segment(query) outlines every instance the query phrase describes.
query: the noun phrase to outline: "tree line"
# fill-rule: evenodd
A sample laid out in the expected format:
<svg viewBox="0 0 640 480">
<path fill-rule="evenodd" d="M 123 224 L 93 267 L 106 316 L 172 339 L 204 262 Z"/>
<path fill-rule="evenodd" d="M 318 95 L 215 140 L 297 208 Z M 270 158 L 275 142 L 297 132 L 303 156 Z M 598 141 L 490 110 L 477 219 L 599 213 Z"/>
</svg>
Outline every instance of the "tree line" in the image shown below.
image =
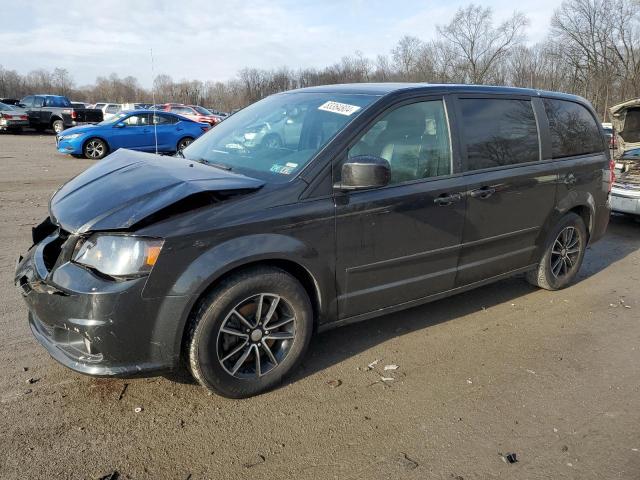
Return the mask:
<svg viewBox="0 0 640 480">
<path fill-rule="evenodd" d="M 508 85 L 567 92 L 580 95 L 590 100 L 604 121 L 608 107 L 624 100 L 640 97 L 640 0 L 565 0 L 553 13 L 547 36 L 542 42 L 531 45 L 525 41 L 529 21 L 525 15 L 516 11 L 505 21 L 496 23 L 491 8 L 473 4 L 460 8 L 449 22 L 438 26 L 434 39 L 424 39 L 408 35 L 401 38 L 391 51 L 369 59 L 359 51 L 323 68 L 296 69 L 285 67 L 270 70 L 245 68 L 229 81 L 175 80 L 164 73 L 155 77 L 152 90 L 142 87 L 134 76 L 120 77 L 117 73 L 97 78 L 93 85 L 78 87 L 66 68 L 57 68 L 52 71 L 38 69 L 24 75 L 0 66 L 0 97 L 18 98 L 28 94 L 41 92 L 65 95 L 77 101 L 144 102 L 175 102 L 204 105 L 223 111 L 231 111 L 245 106 L 273 93 L 295 88 L 336 83 L 403 81 L 416 82 Z"/>
</svg>

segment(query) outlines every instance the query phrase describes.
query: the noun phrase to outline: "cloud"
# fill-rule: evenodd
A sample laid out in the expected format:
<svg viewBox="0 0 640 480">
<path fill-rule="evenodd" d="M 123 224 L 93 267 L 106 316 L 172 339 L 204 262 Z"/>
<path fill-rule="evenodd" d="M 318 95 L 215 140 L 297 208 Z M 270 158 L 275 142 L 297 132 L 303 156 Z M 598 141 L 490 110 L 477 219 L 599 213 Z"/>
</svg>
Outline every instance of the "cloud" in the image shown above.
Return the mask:
<svg viewBox="0 0 640 480">
<path fill-rule="evenodd" d="M 134 75 L 145 85 L 152 83 L 150 52 L 153 48 L 155 73 L 166 73 L 176 78 L 223 80 L 233 77 L 242 67 L 275 68 L 286 65 L 292 68 L 319 67 L 337 62 L 343 56 L 359 50 L 372 57 L 380 53 L 388 53 L 402 35 L 411 34 L 427 40 L 435 34 L 435 25 L 447 22 L 462 2 L 406 1 L 402 3 L 379 0 L 326 1 L 260 0 L 245 1 L 165 0 L 106 0 L 99 3 L 82 0 L 17 2 L 3 5 L 3 25 L 0 34 L 0 45 L 7 46 L 0 54 L 0 65 L 24 72 L 39 68 L 67 67 L 78 84 L 92 83 L 96 77 L 116 72 L 121 76 Z M 544 36 L 553 5 L 549 0 L 523 0 L 517 7 L 532 19 L 531 31 L 536 41 Z M 513 11 L 512 2 L 493 0 L 492 4 L 498 20 Z"/>
</svg>

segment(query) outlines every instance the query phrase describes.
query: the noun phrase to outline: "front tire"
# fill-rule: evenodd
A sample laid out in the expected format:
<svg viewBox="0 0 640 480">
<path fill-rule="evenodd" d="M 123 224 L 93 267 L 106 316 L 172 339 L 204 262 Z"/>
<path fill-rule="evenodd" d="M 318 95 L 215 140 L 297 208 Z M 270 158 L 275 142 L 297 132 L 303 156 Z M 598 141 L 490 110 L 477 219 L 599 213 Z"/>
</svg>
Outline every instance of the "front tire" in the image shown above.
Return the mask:
<svg viewBox="0 0 640 480">
<path fill-rule="evenodd" d="M 229 398 L 244 398 L 261 393 L 274 387 L 299 364 L 309 344 L 312 333 L 313 315 L 310 300 L 305 290 L 297 280 L 285 271 L 275 268 L 259 267 L 235 274 L 225 279 L 203 299 L 190 325 L 187 338 L 188 366 L 194 378 L 207 389 Z"/>
<path fill-rule="evenodd" d="M 533 285 L 549 290 L 558 290 L 569 286 L 575 279 L 582 264 L 588 240 L 588 236 L 585 224 L 582 218 L 573 212 L 564 216 L 550 233 L 547 239 L 544 252 L 538 268 L 527 273 L 527 281 Z"/>
<path fill-rule="evenodd" d="M 99 160 L 103 158 L 107 155 L 108 151 L 108 147 L 106 143 L 102 140 L 97 138 L 90 138 L 84 145 L 83 149 L 83 153 L 85 158 L 95 160 Z"/>
</svg>

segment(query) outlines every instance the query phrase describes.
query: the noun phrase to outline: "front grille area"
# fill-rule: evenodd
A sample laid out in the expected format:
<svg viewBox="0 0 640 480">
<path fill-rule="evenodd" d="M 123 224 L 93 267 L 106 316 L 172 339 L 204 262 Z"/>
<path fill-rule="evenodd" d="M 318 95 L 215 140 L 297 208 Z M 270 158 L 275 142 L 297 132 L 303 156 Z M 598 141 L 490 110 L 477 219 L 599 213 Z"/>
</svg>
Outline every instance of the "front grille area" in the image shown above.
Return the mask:
<svg viewBox="0 0 640 480">
<path fill-rule="evenodd" d="M 45 246 L 43 250 L 43 260 L 46 267 L 49 272 L 53 269 L 60 255 L 62 250 L 62 246 L 65 240 L 62 236 L 58 235 L 57 238 L 52 241 Z"/>
<path fill-rule="evenodd" d="M 67 232 L 58 228 L 55 238 L 49 241 L 44 247 L 42 251 L 43 262 L 48 272 L 51 272 L 57 264 L 70 260 L 73 253 L 76 238 L 72 236 Z"/>
</svg>

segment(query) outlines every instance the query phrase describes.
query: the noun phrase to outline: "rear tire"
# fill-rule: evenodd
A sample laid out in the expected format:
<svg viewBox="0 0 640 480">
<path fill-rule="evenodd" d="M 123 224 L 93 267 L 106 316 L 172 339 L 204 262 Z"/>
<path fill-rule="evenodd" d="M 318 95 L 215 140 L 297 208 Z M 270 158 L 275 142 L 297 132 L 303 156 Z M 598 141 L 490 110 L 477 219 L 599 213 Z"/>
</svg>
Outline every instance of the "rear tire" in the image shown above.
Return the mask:
<svg viewBox="0 0 640 480">
<path fill-rule="evenodd" d="M 85 142 L 83 149 L 83 153 L 85 158 L 93 160 L 99 160 L 103 158 L 107 155 L 108 151 L 108 145 L 102 140 L 98 138 L 91 138 Z"/>
<path fill-rule="evenodd" d="M 59 120 L 54 120 L 51 125 L 51 127 L 56 134 L 57 134 L 61 133 L 64 129 L 64 125 L 63 121 L 58 119 Z"/>
<path fill-rule="evenodd" d="M 311 339 L 313 322 L 313 314 L 309 297 L 300 283 L 288 273 L 277 268 L 259 267 L 234 274 L 225 279 L 205 297 L 190 324 L 186 341 L 189 368 L 194 378 L 205 388 L 228 398 L 243 398 L 259 394 L 276 386 L 297 366 L 304 355 Z"/>
<path fill-rule="evenodd" d="M 180 152 L 185 148 L 191 144 L 194 140 L 192 137 L 183 137 L 177 144 L 177 151 Z"/>
<path fill-rule="evenodd" d="M 550 232 L 546 241 L 544 252 L 537 269 L 527 273 L 527 281 L 533 285 L 549 290 L 558 290 L 569 286 L 575 279 L 582 264 L 588 240 L 588 236 L 584 221 L 580 216 L 574 213 L 567 213 Z"/>
</svg>

